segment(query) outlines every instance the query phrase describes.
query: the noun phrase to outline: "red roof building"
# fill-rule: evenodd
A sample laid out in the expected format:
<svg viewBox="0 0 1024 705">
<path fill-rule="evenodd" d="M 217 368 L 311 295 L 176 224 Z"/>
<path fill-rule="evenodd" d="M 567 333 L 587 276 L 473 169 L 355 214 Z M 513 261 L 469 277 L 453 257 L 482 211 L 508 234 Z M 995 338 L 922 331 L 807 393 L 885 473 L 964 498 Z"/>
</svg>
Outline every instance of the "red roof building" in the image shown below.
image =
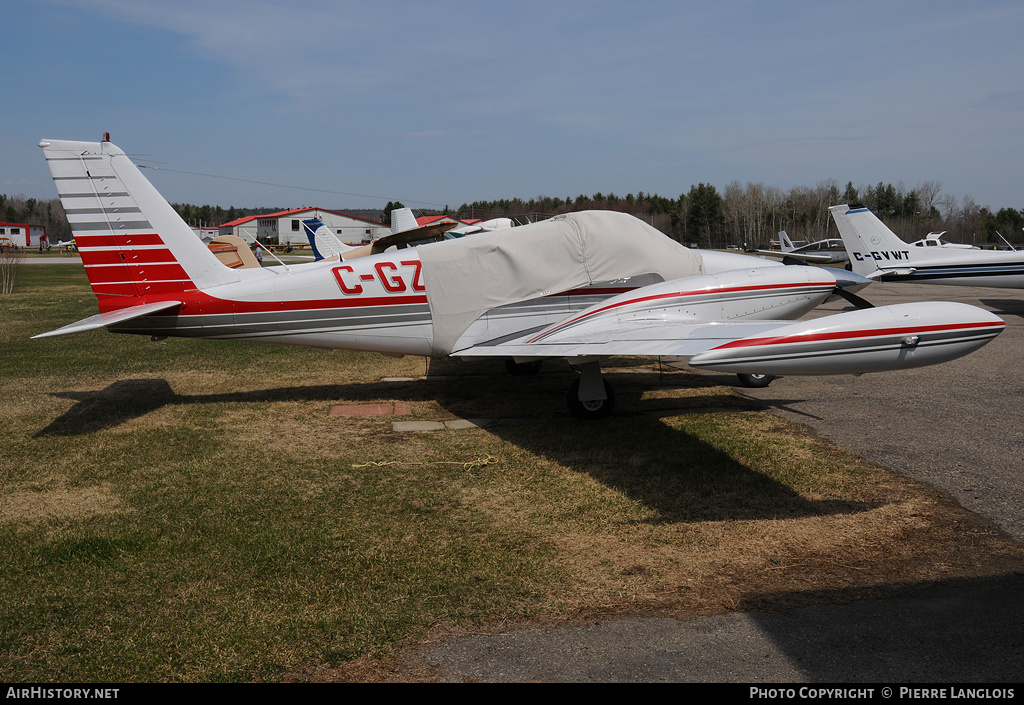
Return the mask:
<svg viewBox="0 0 1024 705">
<path fill-rule="evenodd" d="M 236 235 L 251 243 L 258 238 L 263 244 L 290 245 L 304 245 L 309 243 L 301 223 L 302 220 L 317 217 L 343 242 L 351 244 L 367 243 L 391 232 L 387 225 L 336 211 L 315 207 L 304 207 L 267 214 L 248 216 L 224 224 L 219 227 L 219 235 Z"/>
</svg>

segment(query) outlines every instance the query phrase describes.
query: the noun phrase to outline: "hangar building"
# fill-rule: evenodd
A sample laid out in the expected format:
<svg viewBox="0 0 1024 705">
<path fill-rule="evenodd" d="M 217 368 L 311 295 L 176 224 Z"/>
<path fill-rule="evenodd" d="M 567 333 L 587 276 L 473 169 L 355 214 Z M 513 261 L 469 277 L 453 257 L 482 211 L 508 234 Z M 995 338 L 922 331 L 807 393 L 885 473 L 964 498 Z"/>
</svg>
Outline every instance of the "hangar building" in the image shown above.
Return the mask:
<svg viewBox="0 0 1024 705">
<path fill-rule="evenodd" d="M 245 217 L 219 226 L 219 235 L 236 235 L 251 243 L 257 238 L 265 245 L 307 245 L 308 241 L 300 221 L 318 216 L 328 228 L 338 236 L 341 241 L 350 244 L 361 244 L 368 243 L 377 238 L 390 234 L 390 230 L 387 225 L 339 212 L 315 207 L 308 207 L 267 214 Z"/>
<path fill-rule="evenodd" d="M 20 248 L 38 248 L 42 239 L 44 247 L 48 245 L 46 232 L 44 226 L 21 223 L 0 222 L 0 238 L 6 238 L 6 240 L 0 239 L 0 243 L 7 244 Z"/>
</svg>

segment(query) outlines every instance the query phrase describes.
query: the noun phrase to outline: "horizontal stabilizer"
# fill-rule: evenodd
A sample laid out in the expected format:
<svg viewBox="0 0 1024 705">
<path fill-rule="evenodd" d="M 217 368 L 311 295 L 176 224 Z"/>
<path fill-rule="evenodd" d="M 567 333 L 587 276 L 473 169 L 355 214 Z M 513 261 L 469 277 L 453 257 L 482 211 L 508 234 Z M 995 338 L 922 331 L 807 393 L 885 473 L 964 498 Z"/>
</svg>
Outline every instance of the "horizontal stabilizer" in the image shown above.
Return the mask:
<svg viewBox="0 0 1024 705">
<path fill-rule="evenodd" d="M 833 256 L 792 252 L 787 252 L 782 260 L 784 264 L 790 264 L 794 262 L 797 264 L 816 263 L 824 264 L 832 262 L 835 258 Z"/>
<path fill-rule="evenodd" d="M 58 336 L 89 331 L 149 315 L 180 306 L 182 302 L 178 301 L 160 301 L 102 313 L 52 331 L 32 336 L 32 339 Z"/>
<path fill-rule="evenodd" d="M 759 249 L 754 251 L 759 254 L 782 258 L 784 263 L 786 258 L 792 258 L 801 263 L 826 264 L 835 261 L 835 258 L 830 255 L 795 253 L 791 251 L 775 250 L 765 250 Z"/>
</svg>

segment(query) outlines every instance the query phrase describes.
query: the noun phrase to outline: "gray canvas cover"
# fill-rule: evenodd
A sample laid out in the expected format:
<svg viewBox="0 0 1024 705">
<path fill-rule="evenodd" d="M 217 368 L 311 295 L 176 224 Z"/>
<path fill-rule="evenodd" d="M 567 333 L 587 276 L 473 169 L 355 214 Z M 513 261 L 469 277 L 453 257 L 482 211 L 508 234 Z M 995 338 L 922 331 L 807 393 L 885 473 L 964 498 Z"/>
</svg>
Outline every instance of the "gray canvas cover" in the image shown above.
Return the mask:
<svg viewBox="0 0 1024 705">
<path fill-rule="evenodd" d="M 560 216 L 537 223 L 419 247 L 425 285 L 433 321 L 433 355 L 449 355 L 458 339 L 474 321 L 492 308 L 555 294 L 576 288 L 643 274 L 657 274 L 665 281 L 704 273 L 700 253 L 689 250 L 639 219 L 623 213 L 604 211 L 584 211 Z"/>
</svg>

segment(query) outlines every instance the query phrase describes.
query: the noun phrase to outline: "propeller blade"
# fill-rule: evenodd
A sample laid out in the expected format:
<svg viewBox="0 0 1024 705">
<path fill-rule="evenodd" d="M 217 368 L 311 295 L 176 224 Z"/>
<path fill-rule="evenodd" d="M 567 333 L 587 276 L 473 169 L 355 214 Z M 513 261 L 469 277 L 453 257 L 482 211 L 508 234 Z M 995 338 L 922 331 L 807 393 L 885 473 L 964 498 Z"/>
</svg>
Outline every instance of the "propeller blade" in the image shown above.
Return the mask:
<svg viewBox="0 0 1024 705">
<path fill-rule="evenodd" d="M 858 309 L 863 309 L 874 308 L 873 304 L 851 292 L 836 286 L 834 293 L 844 299 Z"/>
</svg>

